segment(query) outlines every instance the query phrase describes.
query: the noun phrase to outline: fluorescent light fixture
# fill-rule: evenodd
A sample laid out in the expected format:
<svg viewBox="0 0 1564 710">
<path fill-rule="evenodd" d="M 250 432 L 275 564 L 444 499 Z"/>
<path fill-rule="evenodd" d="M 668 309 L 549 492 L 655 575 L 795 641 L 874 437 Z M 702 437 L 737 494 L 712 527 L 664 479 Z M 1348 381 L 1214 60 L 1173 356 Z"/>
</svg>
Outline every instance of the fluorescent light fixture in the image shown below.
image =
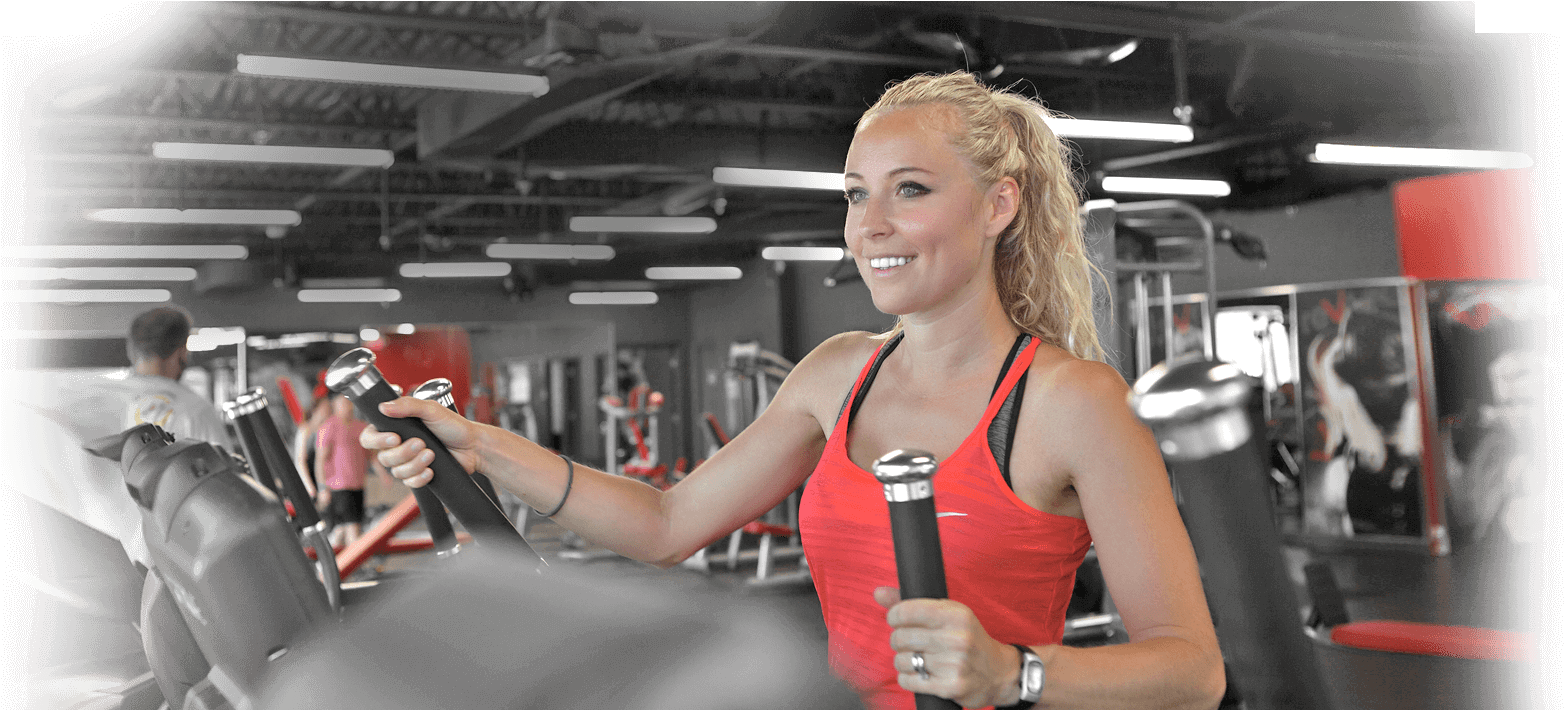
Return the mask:
<svg viewBox="0 0 1564 710">
<path fill-rule="evenodd" d="M 171 292 L 165 289 L 0 289 L 0 302 L 11 303 L 159 303 L 171 300 Z"/>
<path fill-rule="evenodd" d="M 241 74 L 286 78 L 355 83 L 540 96 L 550 90 L 547 76 L 527 74 L 438 68 L 239 54 L 235 71 Z"/>
<path fill-rule="evenodd" d="M 160 159 L 329 165 L 333 166 L 386 168 L 394 163 L 393 151 L 384 149 L 296 146 L 154 142 L 153 156 Z"/>
<path fill-rule="evenodd" d="M 844 191 L 844 181 L 843 174 L 839 172 L 823 172 L 725 167 L 715 167 L 713 171 L 713 180 L 719 184 L 741 186 L 790 188 L 827 190 L 839 192 Z"/>
<path fill-rule="evenodd" d="M 1370 146 L 1318 143 L 1310 160 L 1319 163 L 1361 165 L 1472 169 L 1492 169 L 1525 168 L 1534 165 L 1532 160 L 1527 154 L 1516 152 L 1422 148 Z"/>
<path fill-rule="evenodd" d="M 840 261 L 845 255 L 845 250 L 837 247 L 785 246 L 770 246 L 764 248 L 761 253 L 762 259 L 781 261 Z"/>
<path fill-rule="evenodd" d="M 188 336 L 186 347 L 192 352 L 212 351 L 221 346 L 242 344 L 246 341 L 245 329 L 241 328 L 214 328 L 208 327 L 195 330 Z"/>
<path fill-rule="evenodd" d="M 1117 205 L 1117 201 L 1110 198 L 1098 199 L 1085 201 L 1080 208 L 1081 213 L 1085 213 L 1101 209 L 1111 209 Z"/>
<path fill-rule="evenodd" d="M 12 259 L 60 260 L 69 259 L 107 260 L 126 259 L 195 260 L 244 259 L 248 256 L 247 248 L 241 245 L 195 245 L 56 245 L 0 247 L 0 257 Z"/>
<path fill-rule="evenodd" d="M 485 255 L 491 259 L 542 260 L 608 260 L 613 258 L 615 253 L 612 247 L 605 245 L 579 244 L 530 243 L 498 243 L 488 245 L 485 250 Z"/>
<path fill-rule="evenodd" d="M 572 232 L 615 232 L 708 234 L 716 230 L 716 221 L 709 217 L 628 216 L 578 216 L 570 218 L 569 227 Z"/>
<path fill-rule="evenodd" d="M 410 322 L 397 325 L 394 329 L 394 333 L 401 335 L 410 335 L 416 333 L 416 326 Z"/>
<path fill-rule="evenodd" d="M 196 269 L 188 267 L 0 267 L 0 281 L 41 281 L 58 280 L 81 281 L 193 281 L 197 275 Z"/>
<path fill-rule="evenodd" d="M 292 210 L 239 209 L 177 209 L 155 208 L 113 208 L 93 210 L 86 213 L 86 218 L 94 221 L 120 223 L 161 224 L 253 225 L 297 226 L 301 221 L 301 214 Z"/>
<path fill-rule="evenodd" d="M 1106 62 L 1110 64 L 1116 63 L 1126 58 L 1132 54 L 1137 50 L 1140 41 L 1137 37 L 1127 41 L 1106 56 Z"/>
<path fill-rule="evenodd" d="M 1180 124 L 1173 124 L 1064 118 L 1044 118 L 1047 124 L 1059 137 L 1151 141 L 1180 143 L 1193 141 L 1194 135 L 1190 127 Z"/>
<path fill-rule="evenodd" d="M 1102 178 L 1102 189 L 1110 192 L 1221 197 L 1230 194 L 1230 186 L 1225 181 L 1217 180 L 1110 176 Z"/>
<path fill-rule="evenodd" d="M 685 267 L 650 267 L 645 270 L 645 278 L 655 280 L 732 280 L 742 278 L 742 271 L 738 267 L 728 266 L 689 266 Z"/>
<path fill-rule="evenodd" d="M 367 342 L 380 339 L 381 333 L 377 329 L 369 328 L 363 328 L 359 333 L 360 340 Z"/>
<path fill-rule="evenodd" d="M 408 278 L 461 278 L 502 277 L 510 274 L 513 268 L 509 263 L 500 261 L 492 262 L 456 262 L 434 263 L 406 263 L 399 266 L 399 275 Z"/>
<path fill-rule="evenodd" d="M 302 289 L 297 293 L 297 297 L 300 302 L 314 303 L 376 303 L 395 302 L 401 300 L 401 292 L 396 289 Z"/>
<path fill-rule="evenodd" d="M 574 292 L 569 295 L 569 303 L 577 305 L 649 305 L 657 303 L 658 299 L 656 292 L 644 291 L 611 291 L 607 292 Z"/>
</svg>

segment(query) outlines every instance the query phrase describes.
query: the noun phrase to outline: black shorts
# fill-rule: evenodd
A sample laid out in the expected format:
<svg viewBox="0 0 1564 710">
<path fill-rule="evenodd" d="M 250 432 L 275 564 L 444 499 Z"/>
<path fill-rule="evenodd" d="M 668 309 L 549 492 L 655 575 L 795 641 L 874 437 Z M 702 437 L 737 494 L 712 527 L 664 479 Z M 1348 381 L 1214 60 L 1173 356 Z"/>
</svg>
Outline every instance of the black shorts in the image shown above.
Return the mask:
<svg viewBox="0 0 1564 710">
<path fill-rule="evenodd" d="M 363 490 L 340 490 L 332 489 L 329 507 L 329 512 L 333 525 L 352 524 L 362 524 L 365 516 L 365 494 Z"/>
</svg>

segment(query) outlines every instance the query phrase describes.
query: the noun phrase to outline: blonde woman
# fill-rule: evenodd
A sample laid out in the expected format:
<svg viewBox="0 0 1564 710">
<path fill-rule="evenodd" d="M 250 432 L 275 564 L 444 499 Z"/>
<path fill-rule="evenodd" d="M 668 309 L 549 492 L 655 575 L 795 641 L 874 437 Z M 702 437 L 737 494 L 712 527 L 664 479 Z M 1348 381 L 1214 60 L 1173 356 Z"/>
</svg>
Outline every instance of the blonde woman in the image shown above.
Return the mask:
<svg viewBox="0 0 1564 710">
<path fill-rule="evenodd" d="M 1154 439 L 1128 409 L 1123 378 L 1101 361 L 1091 312 L 1091 281 L 1067 150 L 1045 124 L 1041 105 L 959 74 L 914 77 L 889 89 L 860 119 L 845 165 L 846 243 L 879 309 L 900 317 L 890 334 L 848 333 L 828 339 L 800 362 L 758 420 L 679 484 L 666 491 L 580 467 L 503 430 L 467 422 L 430 403 L 404 398 L 381 407 L 390 416 L 423 418 L 469 470 L 481 471 L 571 531 L 626 556 L 668 567 L 770 509 L 808 479 L 800 511 L 801 534 L 828 628 L 831 666 L 873 708 L 913 708 L 913 692 L 949 697 L 965 707 L 1132 708 L 1211 708 L 1224 689 L 1222 662 L 1193 557 Z M 874 459 L 898 447 L 927 450 L 942 463 L 935 483 L 950 600 L 899 600 L 886 507 L 879 483 L 866 471 Z M 1085 650 L 1058 645 L 1076 568 L 1091 543 L 1131 638 L 1126 644 Z M 409 486 L 427 483 L 432 455 L 420 444 L 368 429 L 360 441 Z M 990 449 L 988 431 L 1008 399 L 1016 433 L 1001 462 Z M 1042 665 L 1044 681 L 1023 686 L 1021 669 L 1027 663 Z"/>
</svg>

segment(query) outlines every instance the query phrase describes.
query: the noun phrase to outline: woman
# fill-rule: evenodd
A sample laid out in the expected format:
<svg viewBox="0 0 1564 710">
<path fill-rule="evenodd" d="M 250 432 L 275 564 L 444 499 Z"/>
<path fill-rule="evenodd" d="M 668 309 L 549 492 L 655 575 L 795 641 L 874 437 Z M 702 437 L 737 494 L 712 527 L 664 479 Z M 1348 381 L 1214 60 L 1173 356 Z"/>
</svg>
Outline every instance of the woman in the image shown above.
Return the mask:
<svg viewBox="0 0 1564 710">
<path fill-rule="evenodd" d="M 479 470 L 581 536 L 629 557 L 669 567 L 769 509 L 808 478 L 800 514 L 801 532 L 829 631 L 832 667 L 874 708 L 912 708 L 912 691 L 952 698 L 965 707 L 1215 707 L 1223 691 L 1222 664 L 1188 537 L 1180 521 L 1155 441 L 1126 406 L 1126 384 L 1111 367 L 1088 359 L 1100 351 L 1092 322 L 1089 272 L 1066 150 L 1043 122 L 1044 108 L 1009 93 L 992 91 L 959 74 L 915 77 L 890 89 L 861 119 L 846 160 L 846 242 L 879 310 L 901 316 L 891 334 L 846 333 L 824 342 L 801 361 L 756 422 L 675 487 L 663 493 L 632 481 L 576 467 L 572 487 L 568 462 L 527 441 L 406 398 L 382 406 L 390 416 L 423 418 L 469 470 Z M 898 447 L 928 450 L 942 462 L 935 484 L 951 600 L 898 599 L 886 510 L 878 483 L 865 471 L 874 459 Z M 1132 642 L 1080 650 L 1058 645 L 1075 569 L 1092 541 Z M 420 444 L 370 430 L 361 439 L 397 477 L 414 486 L 428 482 L 431 456 Z M 986 449 L 988 425 L 1025 374 L 1012 454 L 1002 466 Z M 1041 661 L 1046 677 L 1039 698 L 1024 700 L 1018 677 L 1028 654 Z"/>
</svg>

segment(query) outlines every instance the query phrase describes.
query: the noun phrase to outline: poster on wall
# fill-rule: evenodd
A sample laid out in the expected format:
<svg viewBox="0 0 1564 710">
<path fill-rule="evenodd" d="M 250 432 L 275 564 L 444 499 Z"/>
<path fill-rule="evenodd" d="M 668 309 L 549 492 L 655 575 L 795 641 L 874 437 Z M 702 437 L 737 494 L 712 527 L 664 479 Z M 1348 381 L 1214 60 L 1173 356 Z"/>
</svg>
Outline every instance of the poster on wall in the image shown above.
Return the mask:
<svg viewBox="0 0 1564 710">
<path fill-rule="evenodd" d="M 1422 466 L 1422 419 L 1408 288 L 1403 285 L 1367 285 L 1297 293 L 1304 454 L 1301 467 L 1304 534 L 1343 538 L 1421 539 L 1424 533 L 1424 486 Z"/>
<path fill-rule="evenodd" d="M 1536 332 L 1542 288 L 1534 283 L 1512 281 L 1440 282 L 1424 284 L 1438 415 L 1438 437 L 1445 476 L 1452 540 L 1456 544 L 1493 540 L 1511 543 L 1529 542 L 1537 537 L 1535 486 L 1528 475 L 1536 469 L 1535 433 L 1539 418 L 1534 397 L 1540 390 L 1541 358 Z"/>
</svg>

